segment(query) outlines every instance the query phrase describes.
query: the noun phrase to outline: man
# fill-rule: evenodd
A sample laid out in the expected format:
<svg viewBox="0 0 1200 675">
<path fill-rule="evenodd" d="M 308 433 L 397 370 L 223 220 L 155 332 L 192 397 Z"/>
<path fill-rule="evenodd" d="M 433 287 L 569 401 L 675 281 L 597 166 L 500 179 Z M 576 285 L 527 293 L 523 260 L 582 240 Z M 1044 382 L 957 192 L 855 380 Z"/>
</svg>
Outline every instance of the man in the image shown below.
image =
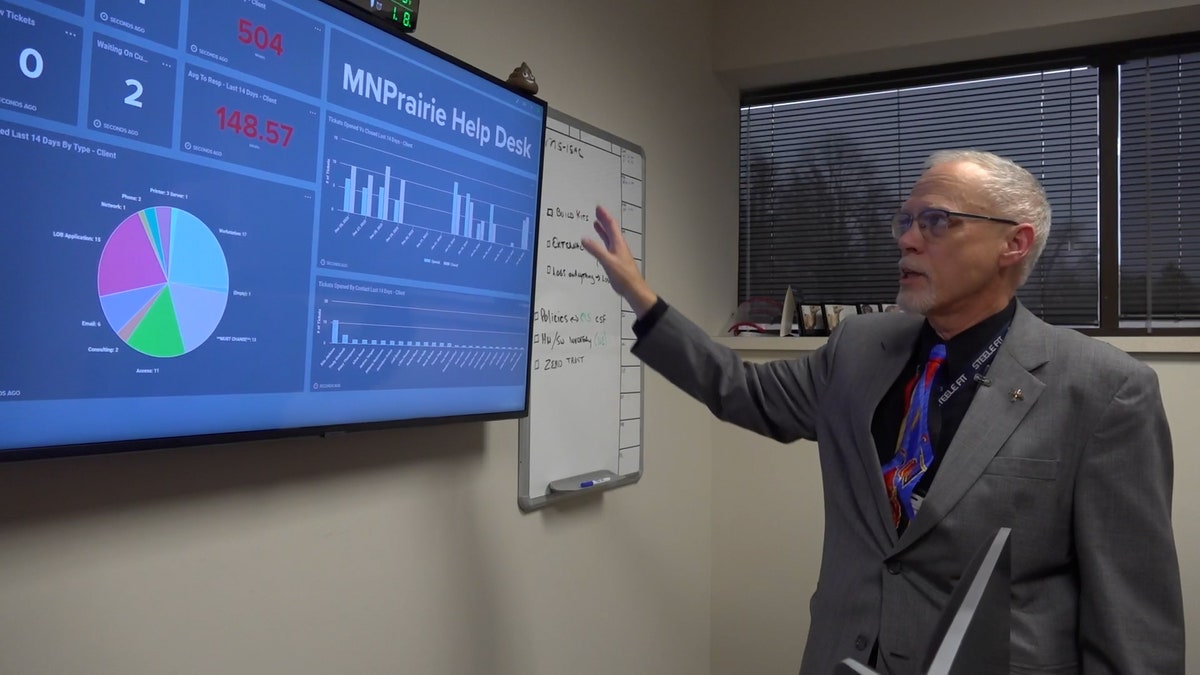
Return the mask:
<svg viewBox="0 0 1200 675">
<path fill-rule="evenodd" d="M 956 581 L 975 552 L 1001 527 L 1011 527 L 1011 672 L 1180 674 L 1184 672 L 1184 626 L 1179 572 L 1171 522 L 1173 446 L 1153 370 L 1109 345 L 1037 319 L 1015 297 L 1046 243 L 1051 211 L 1037 179 L 1007 159 L 975 151 L 948 151 L 934 155 L 891 224 L 900 250 L 898 304 L 905 312 L 849 316 L 821 348 L 804 357 L 761 364 L 744 363 L 733 351 L 720 346 L 649 289 L 610 215 L 598 208 L 595 228 L 602 240 L 585 239 L 584 246 L 606 269 L 613 287 L 637 313 L 635 354 L 722 419 L 783 442 L 817 440 L 825 499 L 823 557 L 801 674 L 824 675 L 849 656 L 887 673 L 916 673 Z"/>
</svg>

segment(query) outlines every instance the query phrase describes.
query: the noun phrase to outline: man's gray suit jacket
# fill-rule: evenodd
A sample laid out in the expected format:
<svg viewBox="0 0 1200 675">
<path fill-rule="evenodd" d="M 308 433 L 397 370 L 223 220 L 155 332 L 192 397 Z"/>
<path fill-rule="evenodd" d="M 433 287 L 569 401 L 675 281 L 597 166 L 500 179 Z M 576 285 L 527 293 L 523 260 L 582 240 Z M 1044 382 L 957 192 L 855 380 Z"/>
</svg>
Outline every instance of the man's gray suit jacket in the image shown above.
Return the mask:
<svg viewBox="0 0 1200 675">
<path fill-rule="evenodd" d="M 991 384 L 978 389 L 914 521 L 899 538 L 892 522 L 871 427 L 877 405 L 911 358 L 923 321 L 919 316 L 895 313 L 861 315 L 842 322 L 824 346 L 800 358 L 761 364 L 748 364 L 670 307 L 635 344 L 634 354 L 724 420 L 785 443 L 800 439 L 817 440 L 824 495 L 824 540 L 819 582 L 810 602 L 811 622 L 801 669 L 802 675 L 827 675 L 844 657 L 864 661 L 877 638 L 880 672 L 916 674 L 940 613 L 970 558 L 1000 527 L 1011 527 L 1011 669 L 1013 673 L 1119 673 L 1137 675 L 1184 673 L 1184 629 L 1180 579 L 1171 521 L 1172 447 L 1155 371 L 1115 348 L 1071 330 L 1049 326 L 1018 304 L 1011 328 L 988 373 Z"/>
</svg>

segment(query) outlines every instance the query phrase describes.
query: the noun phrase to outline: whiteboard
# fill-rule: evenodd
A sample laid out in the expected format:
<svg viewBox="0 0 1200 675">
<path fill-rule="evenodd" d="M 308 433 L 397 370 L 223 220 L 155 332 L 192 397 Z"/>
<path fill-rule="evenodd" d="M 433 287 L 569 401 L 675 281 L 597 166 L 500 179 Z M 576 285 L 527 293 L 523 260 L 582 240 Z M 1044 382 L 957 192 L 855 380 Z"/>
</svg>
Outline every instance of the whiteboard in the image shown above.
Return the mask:
<svg viewBox="0 0 1200 675">
<path fill-rule="evenodd" d="M 552 109 L 547 122 L 537 256 L 537 271 L 532 345 L 529 415 L 520 421 L 519 506 L 527 512 L 561 500 L 635 483 L 642 474 L 642 365 L 631 353 L 635 315 L 628 304 L 613 291 L 603 269 L 580 243 L 582 237 L 596 237 L 593 226 L 597 204 L 619 217 L 625 238 L 644 272 L 643 210 L 644 202 L 644 153 L 640 147 Z"/>
</svg>

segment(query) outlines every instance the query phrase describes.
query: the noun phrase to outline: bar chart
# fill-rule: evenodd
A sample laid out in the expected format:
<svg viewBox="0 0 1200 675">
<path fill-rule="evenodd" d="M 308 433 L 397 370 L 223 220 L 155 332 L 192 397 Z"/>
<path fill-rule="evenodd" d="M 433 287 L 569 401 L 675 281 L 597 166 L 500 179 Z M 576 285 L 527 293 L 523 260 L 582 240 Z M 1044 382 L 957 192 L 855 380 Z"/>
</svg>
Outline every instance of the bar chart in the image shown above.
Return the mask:
<svg viewBox="0 0 1200 675">
<path fill-rule="evenodd" d="M 332 116 L 326 132 L 322 201 L 328 207 L 323 209 L 319 245 L 320 263 L 326 268 L 383 276 L 397 280 L 429 282 L 518 294 L 527 293 L 532 283 L 538 189 L 536 177 L 456 151 L 391 134 Z"/>
<path fill-rule="evenodd" d="M 423 289 L 322 280 L 318 285 L 317 322 L 312 367 L 314 390 L 394 389 L 475 386 L 519 386 L 528 367 L 529 305 L 509 300 Z"/>
<path fill-rule="evenodd" d="M 407 340 L 351 337 L 346 331 L 340 319 L 329 320 L 330 326 L 330 339 L 328 343 L 346 345 L 399 346 L 416 347 L 469 349 L 510 349 L 513 347 L 495 347 L 494 345 L 456 341 Z M 379 324 L 348 323 L 344 325 L 351 328 L 365 326 L 379 328 Z M 386 328 L 415 328 L 428 330 L 428 327 L 414 326 L 382 326 Z M 483 331 L 491 334 L 496 331 Z"/>
<path fill-rule="evenodd" d="M 527 213 L 473 198 L 471 194 L 463 191 L 458 181 L 453 181 L 449 192 L 392 175 L 392 166 L 385 166 L 382 174 L 354 165 L 344 165 L 349 174 L 342 186 L 342 212 L 397 224 L 424 227 L 405 220 L 406 214 L 412 214 L 412 208 L 425 210 L 445 216 L 444 227 L 425 227 L 433 231 L 447 232 L 451 235 L 526 250 L 530 248 L 531 218 Z M 420 193 L 442 193 L 433 197 L 444 200 L 449 207 L 443 208 L 415 203 L 409 208 L 408 198 L 414 190 Z"/>
</svg>

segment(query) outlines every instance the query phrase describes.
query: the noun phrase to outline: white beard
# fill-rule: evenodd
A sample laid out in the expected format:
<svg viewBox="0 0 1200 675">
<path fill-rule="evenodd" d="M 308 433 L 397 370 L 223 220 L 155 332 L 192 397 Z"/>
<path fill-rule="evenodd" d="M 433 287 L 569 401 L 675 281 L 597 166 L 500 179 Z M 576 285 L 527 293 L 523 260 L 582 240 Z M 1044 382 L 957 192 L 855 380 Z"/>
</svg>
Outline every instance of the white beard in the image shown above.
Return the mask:
<svg viewBox="0 0 1200 675">
<path fill-rule="evenodd" d="M 925 315 L 936 303 L 936 293 L 934 288 L 930 287 L 927 290 L 918 292 L 912 290 L 900 289 L 897 294 L 896 303 L 904 312 Z"/>
</svg>

